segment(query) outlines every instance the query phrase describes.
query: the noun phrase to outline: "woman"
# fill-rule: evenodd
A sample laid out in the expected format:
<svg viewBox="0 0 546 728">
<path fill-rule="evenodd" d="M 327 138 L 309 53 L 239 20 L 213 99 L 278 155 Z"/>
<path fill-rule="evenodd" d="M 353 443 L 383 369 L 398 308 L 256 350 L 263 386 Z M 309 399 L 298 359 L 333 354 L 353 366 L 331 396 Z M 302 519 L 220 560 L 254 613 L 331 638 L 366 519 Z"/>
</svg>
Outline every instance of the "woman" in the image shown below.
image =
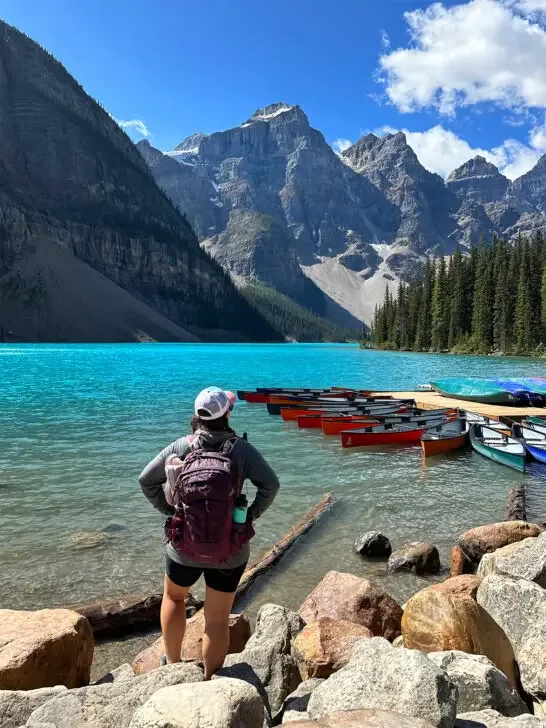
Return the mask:
<svg viewBox="0 0 546 728">
<path fill-rule="evenodd" d="M 199 562 L 168 543 L 166 549 L 166 568 L 161 615 L 161 623 L 165 653 L 162 663 L 180 662 L 182 644 L 186 626 L 185 600 L 191 588 L 203 573 L 207 589 L 204 611 L 205 623 L 203 642 L 203 657 L 205 668 L 205 679 L 209 680 L 223 664 L 229 645 L 229 618 L 236 590 L 249 558 L 249 547 L 248 543 L 231 555 L 227 561 L 219 563 Z M 232 403 L 224 391 L 208 387 L 197 396 L 194 408 L 197 428 L 193 436 L 180 438 L 163 450 L 148 464 L 138 479 L 145 496 L 164 515 L 173 515 L 176 509 L 167 502 L 164 489 L 166 459 L 177 454 L 182 460 L 195 450 L 221 451 L 228 442 L 232 470 L 240 491 L 245 480 L 249 479 L 257 489 L 256 497 L 248 510 L 248 520 L 252 522 L 259 518 L 272 503 L 280 486 L 277 476 L 262 456 L 246 439 L 238 438 L 228 423 Z"/>
</svg>

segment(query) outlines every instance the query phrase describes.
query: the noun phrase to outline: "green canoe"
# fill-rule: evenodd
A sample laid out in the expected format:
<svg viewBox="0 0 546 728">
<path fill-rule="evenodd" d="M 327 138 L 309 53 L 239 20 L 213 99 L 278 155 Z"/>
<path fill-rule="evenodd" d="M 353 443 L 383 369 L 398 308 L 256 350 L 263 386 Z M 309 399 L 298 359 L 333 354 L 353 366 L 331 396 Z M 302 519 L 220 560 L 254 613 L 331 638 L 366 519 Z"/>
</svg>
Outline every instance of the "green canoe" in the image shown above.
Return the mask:
<svg viewBox="0 0 546 728">
<path fill-rule="evenodd" d="M 526 452 L 523 444 L 495 429 L 482 425 L 472 425 L 470 429 L 470 438 L 472 446 L 478 453 L 498 463 L 517 470 L 521 472 L 525 472 L 525 466 Z"/>
</svg>

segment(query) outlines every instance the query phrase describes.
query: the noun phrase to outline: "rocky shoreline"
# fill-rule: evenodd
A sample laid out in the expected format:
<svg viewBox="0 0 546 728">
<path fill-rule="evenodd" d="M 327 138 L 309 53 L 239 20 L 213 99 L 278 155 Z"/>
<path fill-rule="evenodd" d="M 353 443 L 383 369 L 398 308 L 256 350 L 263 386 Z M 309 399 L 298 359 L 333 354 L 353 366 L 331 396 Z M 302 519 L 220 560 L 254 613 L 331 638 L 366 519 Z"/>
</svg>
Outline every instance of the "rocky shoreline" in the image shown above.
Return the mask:
<svg viewBox="0 0 546 728">
<path fill-rule="evenodd" d="M 96 682 L 88 684 L 95 641 L 87 618 L 70 610 L 44 610 L 36 612 L 0 611 L 0 728 L 261 728 L 282 724 L 302 728 L 523 728 L 546 726 L 546 534 L 541 527 L 521 521 L 510 521 L 474 528 L 460 536 L 454 550 L 449 578 L 420 590 L 403 607 L 372 580 L 330 570 L 296 612 L 274 603 L 260 608 L 253 634 L 246 615 L 233 615 L 230 624 L 230 652 L 220 673 L 210 682 L 204 682 L 200 659 L 203 618 L 201 611 L 189 619 L 182 663 L 159 668 L 160 641 Z M 394 553 L 384 535 L 374 532 L 358 538 L 354 549 L 364 557 L 388 559 L 388 568 L 435 574 L 440 567 L 435 547 L 415 542 Z"/>
</svg>

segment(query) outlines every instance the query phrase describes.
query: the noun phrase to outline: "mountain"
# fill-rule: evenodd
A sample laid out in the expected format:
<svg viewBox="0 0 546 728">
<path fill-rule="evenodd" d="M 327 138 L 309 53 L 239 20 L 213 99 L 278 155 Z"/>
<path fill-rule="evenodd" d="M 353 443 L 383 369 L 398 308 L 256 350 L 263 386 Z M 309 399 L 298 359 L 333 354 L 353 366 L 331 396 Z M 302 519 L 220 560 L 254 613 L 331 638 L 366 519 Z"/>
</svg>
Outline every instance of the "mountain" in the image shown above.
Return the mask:
<svg viewBox="0 0 546 728">
<path fill-rule="evenodd" d="M 458 245 L 466 249 L 495 234 L 513 236 L 545 225 L 546 156 L 531 172 L 512 183 L 482 157 L 473 158 L 452 173 L 446 181 L 423 168 L 403 133 L 384 135 L 367 134 L 340 155 L 334 152 L 300 107 L 277 102 L 258 110 L 238 127 L 210 134 L 196 133 L 182 141 L 173 151 L 162 153 L 144 140 L 137 145 L 159 185 L 194 228 L 202 246 L 228 271 L 239 286 L 256 280 L 323 315 L 345 323 L 339 309 L 369 323 L 376 302 L 383 299 L 386 283 L 395 286 L 398 279 L 408 279 L 420 273 L 427 255 L 451 255 Z"/>
<path fill-rule="evenodd" d="M 49 340 L 130 340 L 146 338 L 189 340 L 194 338 L 279 339 L 269 324 L 240 296 L 223 269 L 200 248 L 191 227 L 156 184 L 140 153 L 122 130 L 53 57 L 19 31 L 0 21 L 0 246 L 0 327 L 16 339 Z"/>
<path fill-rule="evenodd" d="M 481 156 L 476 156 L 452 172 L 446 180 L 446 187 L 462 199 L 469 199 L 482 204 L 499 202 L 504 200 L 509 184 L 509 180 L 501 174 L 496 166 L 488 162 Z"/>
</svg>

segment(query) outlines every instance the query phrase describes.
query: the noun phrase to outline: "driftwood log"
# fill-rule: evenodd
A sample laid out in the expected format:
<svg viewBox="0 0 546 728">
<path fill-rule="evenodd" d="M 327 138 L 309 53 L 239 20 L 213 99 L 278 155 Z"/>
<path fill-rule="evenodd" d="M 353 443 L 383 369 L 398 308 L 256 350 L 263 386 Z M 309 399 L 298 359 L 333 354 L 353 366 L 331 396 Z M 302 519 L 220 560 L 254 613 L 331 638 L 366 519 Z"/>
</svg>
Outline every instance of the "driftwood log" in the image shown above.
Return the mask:
<svg viewBox="0 0 546 728">
<path fill-rule="evenodd" d="M 86 617 L 89 621 L 95 637 L 112 636 L 120 636 L 143 629 L 158 625 L 159 621 L 162 594 L 148 594 L 150 595 L 129 596 L 107 601 L 97 601 L 71 607 L 75 611 Z M 192 616 L 203 606 L 203 602 L 197 599 L 190 594 L 186 601 L 186 613 L 188 617 Z"/>
<path fill-rule="evenodd" d="M 236 593 L 235 604 L 245 594 L 259 576 L 265 573 L 280 560 L 299 538 L 310 530 L 324 513 L 331 508 L 334 503 L 333 493 L 328 493 L 306 514 L 291 528 L 284 535 L 279 541 L 248 566 L 243 575 Z"/>
<path fill-rule="evenodd" d="M 151 595 L 130 596 L 108 601 L 98 601 L 69 607 L 88 618 L 95 637 L 120 636 L 140 630 L 158 626 L 162 596 L 161 594 L 149 594 Z M 334 503 L 333 493 L 328 493 L 306 514 L 276 543 L 257 559 L 245 570 L 236 594 L 235 603 L 248 591 L 258 577 L 275 565 L 303 534 L 307 533 L 317 522 L 323 513 L 329 509 Z M 186 616 L 191 616 L 203 606 L 203 602 L 190 595 L 186 601 Z"/>
<path fill-rule="evenodd" d="M 521 484 L 512 487 L 509 493 L 508 501 L 505 519 L 507 521 L 526 521 L 526 494 L 525 485 Z"/>
</svg>

